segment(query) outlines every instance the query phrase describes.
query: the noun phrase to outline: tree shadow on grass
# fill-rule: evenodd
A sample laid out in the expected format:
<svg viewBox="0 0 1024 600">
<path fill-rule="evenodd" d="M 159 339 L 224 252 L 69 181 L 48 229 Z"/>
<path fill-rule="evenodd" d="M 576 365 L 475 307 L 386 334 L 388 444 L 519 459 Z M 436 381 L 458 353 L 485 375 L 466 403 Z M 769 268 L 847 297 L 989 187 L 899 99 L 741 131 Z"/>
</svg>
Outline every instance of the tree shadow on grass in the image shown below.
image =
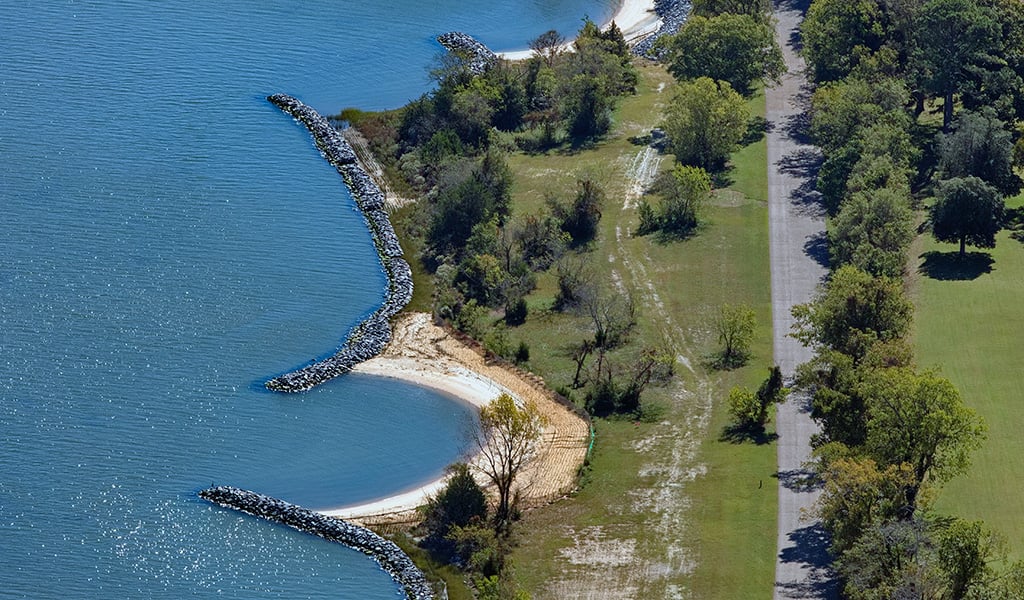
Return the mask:
<svg viewBox="0 0 1024 600">
<path fill-rule="evenodd" d="M 778 435 L 774 432 L 770 433 L 766 432 L 763 427 L 747 426 L 736 424 L 730 424 L 723 428 L 719 441 L 728 442 L 734 444 L 741 444 L 749 442 L 753 442 L 757 445 L 763 445 L 771 443 L 778 439 Z"/>
<path fill-rule="evenodd" d="M 957 251 L 949 252 L 929 251 L 919 256 L 924 259 L 917 271 L 932 279 L 944 281 L 960 281 L 973 280 L 992 271 L 994 260 L 989 253 L 981 252 L 968 252 L 962 258 Z"/>
<path fill-rule="evenodd" d="M 727 357 L 722 351 L 717 351 L 703 356 L 701 360 L 701 364 L 705 369 L 719 371 L 730 371 L 742 367 L 748 363 L 750 358 L 750 354 L 735 352 L 731 355 Z"/>
<path fill-rule="evenodd" d="M 1024 243 L 1024 207 L 1006 209 L 1005 214 L 1005 227 L 1011 231 L 1010 237 L 1019 242 Z"/>
</svg>

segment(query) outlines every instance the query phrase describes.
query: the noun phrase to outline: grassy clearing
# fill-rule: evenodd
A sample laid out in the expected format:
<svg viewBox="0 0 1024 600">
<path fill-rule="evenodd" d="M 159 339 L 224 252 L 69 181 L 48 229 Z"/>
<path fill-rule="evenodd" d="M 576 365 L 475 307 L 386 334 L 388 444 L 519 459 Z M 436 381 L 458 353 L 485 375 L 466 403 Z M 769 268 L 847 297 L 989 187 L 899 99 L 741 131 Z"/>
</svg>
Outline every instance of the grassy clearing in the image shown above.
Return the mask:
<svg viewBox="0 0 1024 600">
<path fill-rule="evenodd" d="M 643 147 L 629 141 L 657 124 L 672 81 L 662 69 L 644 66 L 640 93 L 621 102 L 616 133 L 592 149 L 573 153 L 512 157 L 510 164 L 516 175 L 513 204 L 517 213 L 540 210 L 546 192 L 571 198 L 577 179 L 585 173 L 597 179 L 607 191 L 600 241 L 589 254 L 592 265 L 605 282 L 622 286 L 640 300 L 641 314 L 634 343 L 667 347 L 678 356 L 676 379 L 668 385 L 649 390 L 648 397 L 662 412 L 653 422 L 597 420 L 595 449 L 583 489 L 573 498 L 530 513 L 519 528 L 520 544 L 513 557 L 521 584 L 537 598 L 609 598 L 632 597 L 769 598 L 773 589 L 776 528 L 775 446 L 733 443 L 720 438 L 727 419 L 723 400 L 732 385 L 758 386 L 771 364 L 771 349 L 765 144 L 763 140 L 736 153 L 730 188 L 718 191 L 706 214 L 707 224 L 692 240 L 662 244 L 652 237 L 632 237 L 637 221 L 635 208 L 625 203 L 627 170 Z M 586 320 L 547 311 L 555 292 L 554 276 L 545 276 L 528 300 L 531 312 L 526 324 L 512 331 L 513 341 L 526 340 L 531 350 L 530 367 L 555 387 L 571 382 L 574 367 L 565 349 L 588 334 Z M 706 372 L 700 361 L 717 346 L 709 321 L 722 303 L 746 303 L 755 308 L 760 323 L 750 366 L 731 372 Z M 763 95 L 750 102 L 763 115 Z"/>
<path fill-rule="evenodd" d="M 988 440 L 974 456 L 970 473 L 951 482 L 941 492 L 937 505 L 939 511 L 970 519 L 981 519 L 1006 537 L 1015 558 L 1024 558 L 1024 522 L 1020 514 L 1020 504 L 1024 494 L 1024 435 L 1024 406 L 1021 402 L 1021 389 L 1024 384 L 1024 348 L 1021 344 L 1024 318 L 1020 303 L 1024 293 L 1024 243 L 1011 238 L 1009 231 L 1000 233 L 995 250 L 970 253 L 965 265 L 954 259 L 958 248 L 953 244 L 939 244 L 930 239 L 924 240 L 922 251 L 913 264 L 916 272 L 913 290 L 917 308 L 915 316 L 915 342 L 919 364 L 923 367 L 938 367 L 960 390 L 965 402 L 983 416 L 989 427 Z M 1013 207 L 1024 206 L 1023 194 L 1007 204 Z"/>
</svg>

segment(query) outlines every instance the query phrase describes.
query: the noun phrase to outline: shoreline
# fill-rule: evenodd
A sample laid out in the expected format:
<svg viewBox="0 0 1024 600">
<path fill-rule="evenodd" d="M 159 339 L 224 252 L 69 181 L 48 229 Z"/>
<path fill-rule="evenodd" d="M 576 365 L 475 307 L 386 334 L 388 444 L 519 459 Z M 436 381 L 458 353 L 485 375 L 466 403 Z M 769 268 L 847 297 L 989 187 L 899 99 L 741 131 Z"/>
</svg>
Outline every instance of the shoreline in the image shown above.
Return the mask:
<svg viewBox="0 0 1024 600">
<path fill-rule="evenodd" d="M 584 460 L 589 446 L 590 426 L 586 421 L 555 400 L 539 379 L 517 369 L 490 363 L 478 350 L 463 343 L 433 323 L 427 313 L 405 313 L 395 320 L 393 341 L 381 355 L 352 367 L 352 372 L 397 379 L 438 390 L 479 408 L 485 406 L 501 393 L 509 393 L 519 402 L 532 401 L 547 420 L 536 453 L 523 470 L 519 484 L 524 509 L 544 504 L 568 493 L 575 487 L 577 470 Z M 357 504 L 315 510 L 321 514 L 367 524 L 416 521 L 416 509 L 425 503 L 427 497 L 439 491 L 447 480 L 447 474 L 416 487 L 385 497 Z M 478 454 L 465 459 L 471 464 Z"/>
<path fill-rule="evenodd" d="M 628 42 L 640 37 L 646 36 L 654 33 L 660 28 L 662 18 L 655 12 L 655 0 L 623 0 L 614 15 L 606 22 L 600 25 L 603 30 L 614 21 Z M 508 60 L 524 60 L 530 58 L 534 52 L 528 48 L 499 52 L 495 52 L 499 57 Z M 573 43 L 570 39 L 563 48 L 571 48 Z"/>
</svg>

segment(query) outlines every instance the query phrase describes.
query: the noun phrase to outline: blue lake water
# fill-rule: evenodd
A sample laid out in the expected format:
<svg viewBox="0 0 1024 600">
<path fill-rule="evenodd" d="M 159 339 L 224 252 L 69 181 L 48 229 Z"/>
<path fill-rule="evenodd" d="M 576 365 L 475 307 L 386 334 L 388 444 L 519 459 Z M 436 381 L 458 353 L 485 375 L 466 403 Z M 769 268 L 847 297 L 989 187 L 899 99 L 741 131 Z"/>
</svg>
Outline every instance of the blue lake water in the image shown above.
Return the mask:
<svg viewBox="0 0 1024 600">
<path fill-rule="evenodd" d="M 377 109 L 398 106 L 428 90 L 427 70 L 440 50 L 432 36 L 448 30 L 466 30 L 496 49 L 517 49 L 550 27 L 571 35 L 586 13 L 600 23 L 615 10 L 615 0 L 372 2 L 106 2 L 0 3 L 0 540 L 0 598 L 397 598 L 401 591 L 373 562 L 354 551 L 199 501 L 194 492 L 212 483 L 239 485 L 310 507 L 339 506 L 395 493 L 435 477 L 464 450 L 459 435 L 472 415 L 468 408 L 443 395 L 390 380 L 349 375 L 303 395 L 283 396 L 262 391 L 263 380 L 334 350 L 348 329 L 377 306 L 385 281 L 362 221 L 338 176 L 315 152 L 306 131 L 263 100 L 267 94 L 286 91 L 328 114 L 347 106 Z"/>
</svg>

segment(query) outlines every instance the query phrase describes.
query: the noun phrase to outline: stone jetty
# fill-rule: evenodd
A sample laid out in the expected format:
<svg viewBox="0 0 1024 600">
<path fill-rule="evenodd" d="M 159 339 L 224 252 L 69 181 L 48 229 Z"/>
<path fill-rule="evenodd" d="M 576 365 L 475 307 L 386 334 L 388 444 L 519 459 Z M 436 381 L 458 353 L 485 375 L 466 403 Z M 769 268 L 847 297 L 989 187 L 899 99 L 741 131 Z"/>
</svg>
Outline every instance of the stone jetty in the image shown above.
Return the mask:
<svg viewBox="0 0 1024 600">
<path fill-rule="evenodd" d="M 451 53 L 468 56 L 471 73 L 479 75 L 497 63 L 498 56 L 486 46 L 471 36 L 461 32 L 450 32 L 441 35 L 436 38 L 439 44 Z"/>
<path fill-rule="evenodd" d="M 341 174 L 365 220 L 388 280 L 386 297 L 381 307 L 351 330 L 343 345 L 331 356 L 299 369 L 274 378 L 265 384 L 269 390 L 284 392 L 297 392 L 304 391 L 350 371 L 353 366 L 379 354 L 391 339 L 389 319 L 402 310 L 412 298 L 413 286 L 411 268 L 403 257 L 403 252 L 385 209 L 383 193 L 360 164 L 353 149 L 340 133 L 317 111 L 293 97 L 283 94 L 268 96 L 269 101 L 304 125 L 310 132 L 320 153 Z"/>
<path fill-rule="evenodd" d="M 250 491 L 228 486 L 216 486 L 198 492 L 200 497 L 219 505 L 282 524 L 304 532 L 316 535 L 330 541 L 344 544 L 371 557 L 404 588 L 407 597 L 411 600 L 433 600 L 435 595 L 424 575 L 396 544 L 363 527 L 335 518 L 326 516 L 290 503 Z"/>
<path fill-rule="evenodd" d="M 657 31 L 641 40 L 633 46 L 632 51 L 636 56 L 649 56 L 656 41 L 662 37 L 677 33 L 689 17 L 692 7 L 691 0 L 655 0 L 655 12 L 663 22 Z"/>
</svg>

